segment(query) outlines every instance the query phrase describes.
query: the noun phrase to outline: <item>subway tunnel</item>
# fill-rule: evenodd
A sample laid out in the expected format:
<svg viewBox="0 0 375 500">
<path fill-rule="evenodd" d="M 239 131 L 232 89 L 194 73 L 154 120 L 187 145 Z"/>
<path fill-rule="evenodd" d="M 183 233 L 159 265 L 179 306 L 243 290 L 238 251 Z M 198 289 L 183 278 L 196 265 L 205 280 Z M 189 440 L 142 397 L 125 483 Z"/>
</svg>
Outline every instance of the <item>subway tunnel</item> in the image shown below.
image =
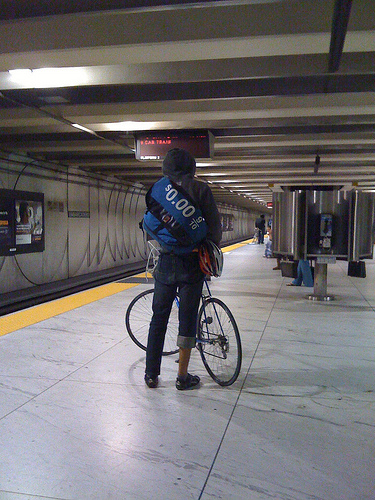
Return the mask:
<svg viewBox="0 0 375 500">
<path fill-rule="evenodd" d="M 373 204 L 363 205 L 375 190 L 374 123 L 375 3 L 369 0 L 287 1 L 207 1 L 171 0 L 63 2 L 0 1 L 0 445 L 1 452 L 0 499 L 8 500 L 51 498 L 58 500 L 241 499 L 374 500 L 375 492 L 373 469 L 374 387 L 374 321 Z M 159 387 L 152 391 L 144 384 L 145 354 L 131 339 L 125 326 L 125 312 L 136 296 L 155 284 L 145 271 L 150 248 L 139 225 L 146 208 L 144 195 L 159 177 L 165 152 L 176 145 L 190 150 L 197 159 L 197 178 L 209 185 L 218 207 L 222 225 L 223 275 L 208 282 L 212 294 L 228 306 L 237 324 L 242 344 L 242 368 L 231 386 L 221 387 L 204 367 L 199 348 L 192 351 L 191 369 L 202 378 L 199 390 L 181 394 L 175 387 L 177 354 L 163 357 Z M 293 258 L 295 238 L 303 248 L 300 225 L 292 223 L 305 195 L 311 206 L 327 192 L 344 201 L 350 223 L 340 234 L 341 248 L 352 239 L 351 224 L 360 226 L 359 236 L 366 241 L 365 278 L 348 273 L 348 256 L 322 253 L 320 265 L 328 265 L 327 296 L 335 300 L 311 301 L 312 287 L 286 287 L 293 280 L 280 271 L 277 257 Z M 276 242 L 281 253 L 266 258 L 265 245 L 256 243 L 256 219 L 263 213 L 269 223 L 278 222 Z M 36 227 L 32 238 L 16 228 L 26 205 Z M 322 208 L 322 246 L 327 244 L 331 221 Z M 280 213 L 274 205 L 288 197 L 288 208 Z M 340 210 L 334 222 L 343 227 Z"/>
</svg>

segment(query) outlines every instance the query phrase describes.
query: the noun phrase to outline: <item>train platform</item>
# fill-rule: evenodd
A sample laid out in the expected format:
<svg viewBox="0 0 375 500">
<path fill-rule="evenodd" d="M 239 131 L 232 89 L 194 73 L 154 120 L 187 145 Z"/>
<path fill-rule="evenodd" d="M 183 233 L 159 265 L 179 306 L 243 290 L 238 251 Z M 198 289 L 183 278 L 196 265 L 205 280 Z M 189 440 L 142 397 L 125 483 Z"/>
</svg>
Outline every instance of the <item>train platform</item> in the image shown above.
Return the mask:
<svg viewBox="0 0 375 500">
<path fill-rule="evenodd" d="M 328 265 L 328 292 L 336 298 L 331 301 L 311 301 L 306 298 L 312 288 L 285 286 L 292 280 L 274 269 L 277 260 L 263 258 L 264 246 L 247 241 L 225 249 L 223 276 L 210 282 L 211 292 L 228 305 L 236 319 L 241 335 L 243 352 L 242 369 L 236 382 L 227 388 L 217 385 L 205 370 L 198 351 L 193 351 L 189 371 L 200 376 L 202 383 L 200 389 L 182 392 L 175 389 L 176 355 L 163 358 L 159 387 L 151 390 L 144 384 L 145 353 L 134 344 L 126 332 L 124 322 L 126 308 L 135 295 L 153 285 L 141 274 L 0 317 L 0 500 L 270 500 L 375 500 L 374 458 L 375 454 L 375 341 L 375 262 L 366 260 L 367 279 L 347 277 L 347 261 Z"/>
</svg>

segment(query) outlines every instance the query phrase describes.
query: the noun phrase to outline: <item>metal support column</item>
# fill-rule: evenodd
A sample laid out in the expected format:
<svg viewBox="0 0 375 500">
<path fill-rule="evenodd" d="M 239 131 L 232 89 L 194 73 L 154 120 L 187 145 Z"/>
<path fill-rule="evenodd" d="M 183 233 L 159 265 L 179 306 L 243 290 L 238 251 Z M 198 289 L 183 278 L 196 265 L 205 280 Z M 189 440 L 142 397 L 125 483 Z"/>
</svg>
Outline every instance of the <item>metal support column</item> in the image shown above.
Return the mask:
<svg viewBox="0 0 375 500">
<path fill-rule="evenodd" d="M 327 295 L 327 275 L 328 265 L 325 263 L 321 263 L 315 262 L 314 279 L 314 293 L 307 296 L 309 300 L 323 301 L 327 301 L 335 299 L 333 295 Z"/>
</svg>

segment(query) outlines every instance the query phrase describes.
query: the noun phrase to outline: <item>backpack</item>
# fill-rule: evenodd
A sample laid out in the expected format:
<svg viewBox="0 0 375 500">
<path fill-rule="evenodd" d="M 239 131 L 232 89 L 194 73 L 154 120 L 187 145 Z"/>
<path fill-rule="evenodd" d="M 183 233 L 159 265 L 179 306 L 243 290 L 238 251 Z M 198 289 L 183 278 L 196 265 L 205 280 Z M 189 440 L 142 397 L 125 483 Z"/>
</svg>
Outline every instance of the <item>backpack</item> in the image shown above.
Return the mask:
<svg viewBox="0 0 375 500">
<path fill-rule="evenodd" d="M 207 231 L 207 226 L 202 213 L 188 193 L 181 187 L 166 177 L 163 177 L 150 188 L 146 195 L 146 202 L 147 210 L 143 219 L 143 228 L 153 239 L 157 240 L 164 249 L 168 251 L 172 251 L 177 254 L 184 254 L 189 253 L 206 237 Z"/>
</svg>

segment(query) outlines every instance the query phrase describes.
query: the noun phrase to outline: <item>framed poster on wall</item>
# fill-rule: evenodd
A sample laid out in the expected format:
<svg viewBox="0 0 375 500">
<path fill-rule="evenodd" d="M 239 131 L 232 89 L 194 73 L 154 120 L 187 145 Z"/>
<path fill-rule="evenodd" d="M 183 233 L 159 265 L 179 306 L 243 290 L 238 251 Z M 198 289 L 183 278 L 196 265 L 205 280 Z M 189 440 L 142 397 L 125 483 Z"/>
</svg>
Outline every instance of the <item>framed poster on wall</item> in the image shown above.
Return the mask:
<svg viewBox="0 0 375 500">
<path fill-rule="evenodd" d="M 13 255 L 23 253 L 41 252 L 44 251 L 45 241 L 44 213 L 44 194 L 40 193 L 0 189 L 0 255 Z"/>
</svg>

